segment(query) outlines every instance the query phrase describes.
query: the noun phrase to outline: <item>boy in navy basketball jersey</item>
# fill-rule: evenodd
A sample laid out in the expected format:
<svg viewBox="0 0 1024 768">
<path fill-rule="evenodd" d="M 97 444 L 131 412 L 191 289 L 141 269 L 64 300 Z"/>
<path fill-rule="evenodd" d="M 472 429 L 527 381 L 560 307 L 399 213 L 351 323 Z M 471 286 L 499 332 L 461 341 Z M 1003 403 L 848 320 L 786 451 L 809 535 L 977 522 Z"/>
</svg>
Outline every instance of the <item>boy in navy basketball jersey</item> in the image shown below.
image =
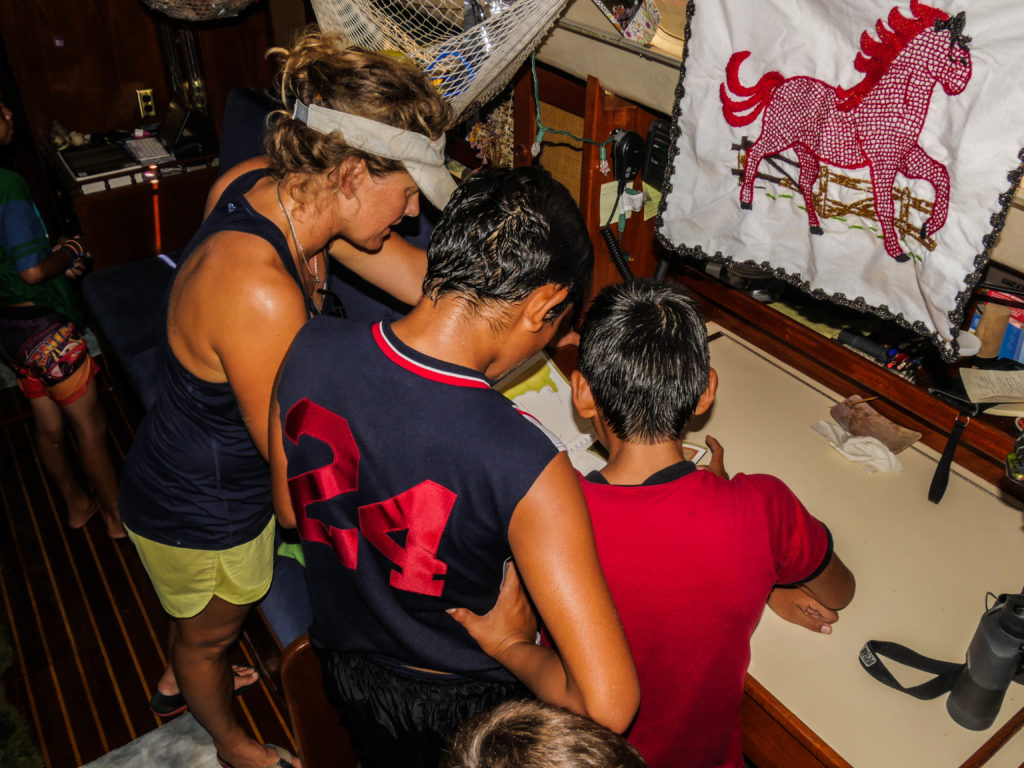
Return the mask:
<svg viewBox="0 0 1024 768">
<path fill-rule="evenodd" d="M 283 525 L 296 526 L 302 541 L 314 611 L 313 641 L 321 650 L 326 691 L 349 730 L 363 766 L 435 766 L 450 735 L 462 720 L 503 700 L 531 693 L 621 731 L 629 725 L 638 705 L 638 686 L 625 638 L 598 564 L 589 518 L 575 474 L 562 448 L 489 384 L 551 341 L 562 319 L 581 305 L 592 268 L 592 250 L 582 217 L 567 191 L 540 168 L 482 171 L 457 189 L 430 240 L 423 298 L 404 319 L 371 325 L 326 318 L 313 319 L 297 336 L 282 367 L 271 415 L 271 462 L 277 512 Z M 536 626 L 529 604 L 522 598 L 508 611 L 492 611 L 504 580 L 514 586 L 520 577 L 559 651 L 535 644 Z"/>
<path fill-rule="evenodd" d="M 606 288 L 592 303 L 582 327 L 577 371 L 572 374 L 573 401 L 579 414 L 590 421 L 611 456 L 606 467 L 581 481 L 593 522 L 600 560 L 628 637 L 641 684 L 642 704 L 628 737 L 653 768 L 737 768 L 742 765 L 739 710 L 750 653 L 749 641 L 767 601 L 782 617 L 826 634 L 854 593 L 854 578 L 833 551 L 828 529 L 809 514 L 782 481 L 767 475 L 724 476 L 719 445 L 709 438 L 719 471 L 698 471 L 684 456 L 679 439 L 689 418 L 708 410 L 716 393 L 717 375 L 711 367 L 706 329 L 698 310 L 682 287 L 666 283 L 635 281 Z"/>
</svg>

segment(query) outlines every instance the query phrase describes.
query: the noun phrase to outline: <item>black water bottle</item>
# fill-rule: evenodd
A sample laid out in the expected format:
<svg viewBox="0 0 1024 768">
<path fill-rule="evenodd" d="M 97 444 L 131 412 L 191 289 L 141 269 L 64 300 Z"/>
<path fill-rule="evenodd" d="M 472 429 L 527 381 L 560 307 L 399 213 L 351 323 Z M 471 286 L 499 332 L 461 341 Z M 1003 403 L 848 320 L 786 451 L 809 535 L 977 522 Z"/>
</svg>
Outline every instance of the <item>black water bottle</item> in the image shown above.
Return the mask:
<svg viewBox="0 0 1024 768">
<path fill-rule="evenodd" d="M 947 701 L 947 710 L 956 723 L 971 730 L 984 730 L 991 726 L 999 712 L 1007 689 L 1016 676 L 1018 682 L 1024 682 L 1024 592 L 1017 595 L 1001 595 L 995 604 L 983 614 L 967 652 L 966 665 L 958 677 Z"/>
</svg>

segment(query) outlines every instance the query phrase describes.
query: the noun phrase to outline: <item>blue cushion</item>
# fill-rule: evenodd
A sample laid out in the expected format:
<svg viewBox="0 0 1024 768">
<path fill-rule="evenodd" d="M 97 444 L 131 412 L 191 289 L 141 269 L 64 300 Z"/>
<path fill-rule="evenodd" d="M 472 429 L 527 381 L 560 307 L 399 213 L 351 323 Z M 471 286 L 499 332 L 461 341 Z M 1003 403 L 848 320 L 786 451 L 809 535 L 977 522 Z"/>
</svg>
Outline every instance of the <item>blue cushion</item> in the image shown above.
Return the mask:
<svg viewBox="0 0 1024 768">
<path fill-rule="evenodd" d="M 267 118 L 272 111 L 282 107 L 275 100 L 264 94 L 249 88 L 240 87 L 231 90 L 227 96 L 221 129 L 219 164 L 221 174 L 241 162 L 265 154 L 264 139 Z"/>
<path fill-rule="evenodd" d="M 277 638 L 282 648 L 286 648 L 295 639 L 308 632 L 313 621 L 313 614 L 307 582 L 306 569 L 296 559 L 275 554 L 273 580 L 269 591 L 260 604 L 260 609 L 267 623 Z M 297 536 L 294 531 L 282 531 L 279 526 L 276 534 L 275 547 L 279 545 L 282 540 L 297 541 Z"/>
<path fill-rule="evenodd" d="M 143 405 L 148 409 L 155 398 L 155 347 L 161 332 L 161 308 L 174 270 L 167 258 L 158 256 L 111 267 L 88 274 L 83 280 L 83 296 L 106 343 L 106 347 L 116 356 L 126 370 Z"/>
</svg>

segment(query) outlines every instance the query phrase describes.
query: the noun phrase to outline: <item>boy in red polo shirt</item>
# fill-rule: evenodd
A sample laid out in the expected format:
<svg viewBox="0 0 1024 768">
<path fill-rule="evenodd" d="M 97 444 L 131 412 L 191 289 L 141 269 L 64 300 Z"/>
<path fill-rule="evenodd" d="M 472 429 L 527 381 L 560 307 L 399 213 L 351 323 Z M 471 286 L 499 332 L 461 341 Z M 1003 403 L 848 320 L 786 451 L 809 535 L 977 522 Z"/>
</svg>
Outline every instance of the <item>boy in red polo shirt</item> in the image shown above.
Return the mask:
<svg viewBox="0 0 1024 768">
<path fill-rule="evenodd" d="M 641 706 L 628 737 L 653 768 L 743 767 L 739 711 L 750 654 L 750 639 L 767 602 L 786 619 L 825 633 L 854 593 L 854 577 L 834 553 L 828 528 L 808 513 L 786 485 L 773 476 L 738 474 L 731 479 L 711 471 L 700 471 L 684 457 L 680 439 L 688 419 L 709 409 L 715 395 L 718 375 L 712 370 L 705 324 L 696 306 L 681 287 L 667 283 L 635 281 L 606 288 L 589 309 L 581 333 L 578 368 L 571 376 L 575 409 L 591 422 L 610 455 L 609 465 L 581 480 L 593 523 L 601 563 L 627 635 L 641 683 Z M 709 439 L 719 464 L 721 447 Z"/>
</svg>

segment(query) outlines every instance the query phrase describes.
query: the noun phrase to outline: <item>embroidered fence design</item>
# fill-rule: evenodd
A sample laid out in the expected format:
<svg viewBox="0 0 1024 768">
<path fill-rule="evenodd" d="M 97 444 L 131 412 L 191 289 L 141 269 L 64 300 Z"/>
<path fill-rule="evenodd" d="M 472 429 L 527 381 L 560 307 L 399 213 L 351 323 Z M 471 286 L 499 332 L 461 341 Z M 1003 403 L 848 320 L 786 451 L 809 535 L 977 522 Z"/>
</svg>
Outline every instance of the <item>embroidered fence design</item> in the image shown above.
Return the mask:
<svg viewBox="0 0 1024 768">
<path fill-rule="evenodd" d="M 882 238 L 880 227 L 851 223 L 847 219 L 851 217 L 877 222 L 874 198 L 871 181 L 835 171 L 826 165 L 822 165 L 812 195 L 815 211 L 820 219 L 831 219 L 843 222 L 851 229 L 865 229 Z M 903 241 L 912 240 L 928 251 L 934 251 L 938 244 L 934 238 L 921 233 L 921 227 L 912 221 L 912 212 L 917 220 L 930 217 L 933 207 L 931 201 L 915 195 L 909 187 L 896 185 L 893 189 L 894 213 L 893 225 Z M 763 163 L 771 168 L 776 174 L 757 171 L 756 179 L 773 183 L 800 197 L 801 193 L 798 181 L 789 171 L 800 167 L 798 162 L 782 154 L 765 157 Z M 731 172 L 737 179 L 737 186 L 742 186 L 747 154 L 753 143 L 745 134 L 738 143 L 733 143 L 731 149 L 736 152 L 736 165 Z M 839 197 L 844 190 L 863 195 L 852 200 L 845 200 Z M 795 196 L 765 192 L 771 197 Z M 830 191 L 832 187 L 840 187 L 835 197 Z"/>
</svg>

